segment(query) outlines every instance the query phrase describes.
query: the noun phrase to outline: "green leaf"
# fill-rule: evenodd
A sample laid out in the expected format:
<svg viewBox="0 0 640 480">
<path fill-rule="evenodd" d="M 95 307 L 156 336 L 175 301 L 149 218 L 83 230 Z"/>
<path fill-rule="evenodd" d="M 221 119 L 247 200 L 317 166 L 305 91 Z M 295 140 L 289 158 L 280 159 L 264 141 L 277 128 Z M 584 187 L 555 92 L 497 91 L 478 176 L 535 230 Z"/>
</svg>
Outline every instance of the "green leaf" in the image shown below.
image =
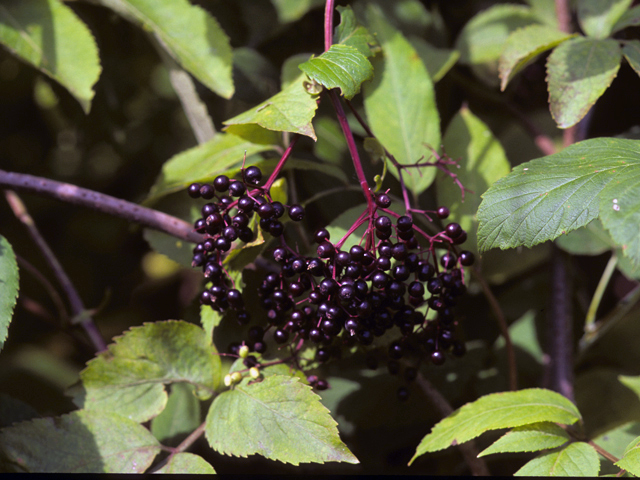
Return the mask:
<svg viewBox="0 0 640 480">
<path fill-rule="evenodd" d="M 546 422 L 541 422 L 515 428 L 507 433 L 478 455 L 478 457 L 490 454 L 505 452 L 530 452 L 554 448 L 562 445 L 566 443 L 570 440 L 570 436 L 561 427 L 554 423 Z"/>
<path fill-rule="evenodd" d="M 0 41 L 14 54 L 63 86 L 78 100 L 84 111 L 88 113 L 95 93 L 93 87 L 99 78 L 101 71 L 98 49 L 94 38 L 87 27 L 75 14 L 71 9 L 58 0 L 4 0 L 0 6 Z"/>
<path fill-rule="evenodd" d="M 4 461 L 3 470 L 44 473 L 142 473 L 149 467 L 160 449 L 160 445 L 148 430 L 134 421 L 107 411 L 90 411 L 80 410 L 58 417 L 37 419 L 17 424 L 0 431 L 0 453 Z"/>
<path fill-rule="evenodd" d="M 440 141 L 439 117 L 435 102 L 433 84 L 424 65 L 411 45 L 401 33 L 390 25 L 374 5 L 370 5 L 367 14 L 370 30 L 376 34 L 384 54 L 375 58 L 373 62 L 375 75 L 373 81 L 364 85 L 364 105 L 370 127 L 377 138 L 396 159 L 401 164 L 413 164 L 432 155 L 428 147 L 438 149 Z M 435 177 L 436 168 L 424 168 L 419 172 L 415 169 L 411 169 L 411 176 L 406 171 L 403 176 L 406 187 L 417 196 L 429 187 Z M 397 169 L 391 168 L 392 173 L 398 178 Z"/>
<path fill-rule="evenodd" d="M 614 464 L 621 468 L 636 476 L 640 476 L 640 437 L 636 437 L 626 448 L 622 458 Z"/>
<path fill-rule="evenodd" d="M 476 224 L 475 214 L 481 201 L 481 195 L 496 181 L 509 173 L 510 167 L 503 148 L 486 125 L 467 108 L 462 108 L 451 121 L 445 133 L 443 141 L 444 149 L 448 156 L 458 161 L 459 168 L 450 167 L 451 172 L 456 175 L 464 187 L 471 191 L 464 193 L 464 201 L 459 187 L 450 176 L 439 171 L 436 180 L 438 205 L 448 205 L 452 214 L 448 220 L 459 223 L 468 234 L 468 239 L 465 248 L 477 253 Z"/>
<path fill-rule="evenodd" d="M 528 247 L 557 237 L 587 224 L 600 215 L 604 225 L 609 231 L 613 240 L 624 247 L 625 254 L 638 262 L 640 243 L 636 223 L 627 224 L 620 218 L 633 222 L 640 209 L 639 196 L 632 196 L 640 184 L 640 141 L 614 138 L 599 138 L 584 141 L 570 146 L 561 152 L 527 162 L 518 166 L 508 175 L 494 184 L 483 196 L 483 201 L 478 211 L 479 227 L 478 232 L 479 250 L 484 251 L 495 247 L 510 248 L 523 245 Z"/>
<path fill-rule="evenodd" d="M 373 55 L 372 47 L 377 45 L 375 38 L 366 28 L 358 23 L 351 7 L 350 5 L 345 6 L 336 6 L 336 10 L 340 13 L 341 20 L 339 25 L 336 27 L 334 35 L 334 43 L 345 45 L 355 48 L 364 56 L 368 57 Z"/>
<path fill-rule="evenodd" d="M 251 383 L 243 382 L 216 397 L 207 415 L 205 435 L 213 449 L 223 454 L 245 457 L 252 454 L 259 454 L 267 458 L 297 465 L 302 462 L 322 463 L 330 461 L 358 463 L 357 459 L 340 440 L 335 422 L 309 386 L 301 384 L 296 377 L 275 375 L 264 378 L 261 382 Z"/>
<path fill-rule="evenodd" d="M 170 458 L 168 462 L 161 468 L 154 473 L 160 474 L 215 474 L 216 472 L 212 466 L 200 456 L 186 452 L 180 452 Z"/>
<path fill-rule="evenodd" d="M 540 21 L 554 28 L 558 29 L 558 20 L 556 15 L 555 4 L 555 0 L 526 0 L 530 7 L 532 11 Z"/>
<path fill-rule="evenodd" d="M 571 35 L 545 25 L 529 25 L 529 26 L 519 29 L 511 33 L 507 39 L 499 63 L 499 71 L 501 82 L 501 90 L 504 91 L 509 81 L 520 71 L 530 64 L 541 54 L 546 51 L 555 47 L 561 43 L 577 35 Z"/>
<path fill-rule="evenodd" d="M 442 450 L 456 444 L 460 444 L 477 437 L 487 431 L 504 428 L 511 428 L 538 422 L 555 422 L 570 425 L 581 419 L 580 414 L 574 404 L 560 394 L 549 390 L 533 388 L 512 392 L 497 393 L 484 396 L 473 402 L 465 405 L 434 426 L 431 433 L 423 438 L 409 464 L 424 453 Z"/>
<path fill-rule="evenodd" d="M 134 327 L 116 340 L 108 350 L 89 362 L 86 369 L 81 372 L 81 377 L 86 393 L 84 407 L 88 410 L 103 410 L 112 411 L 141 423 L 157 416 L 165 407 L 168 398 L 163 385 L 175 382 L 186 382 L 196 386 L 198 395 L 203 399 L 210 397 L 221 374 L 220 358 L 200 327 L 184 322 L 171 320 L 146 324 L 140 327 Z"/>
<path fill-rule="evenodd" d="M 151 431 L 156 438 L 165 445 L 170 445 L 177 446 L 184 438 L 201 424 L 200 411 L 200 402 L 195 396 L 191 385 L 184 383 L 175 383 L 171 385 L 171 389 L 165 409 L 156 417 L 151 421 Z"/>
<path fill-rule="evenodd" d="M 308 136 L 316 141 L 316 136 L 311 123 L 317 108 L 316 95 L 309 94 L 305 88 L 306 74 L 300 74 L 297 79 L 290 84 L 282 91 L 253 108 L 223 123 L 227 125 L 226 130 L 230 133 L 234 133 L 238 125 L 251 124 L 258 125 L 268 130 L 290 132 Z"/>
<path fill-rule="evenodd" d="M 453 67 L 460 57 L 460 53 L 456 50 L 449 49 L 437 48 L 419 37 L 410 37 L 410 43 L 419 55 L 425 66 L 433 82 L 437 82 L 443 78 L 449 70 Z"/>
<path fill-rule="evenodd" d="M 0 429 L 11 425 L 15 423 L 33 419 L 40 416 L 36 410 L 28 404 L 20 400 L 14 398 L 4 393 L 0 393 Z"/>
<path fill-rule="evenodd" d="M 612 33 L 614 33 L 628 27 L 632 26 L 636 26 L 640 25 L 640 6 L 635 6 L 624 13 L 618 20 L 612 28 Z"/>
<path fill-rule="evenodd" d="M 151 190 L 146 202 L 149 203 L 165 195 L 185 189 L 192 183 L 198 181 L 210 181 L 218 175 L 225 172 L 233 166 L 241 164 L 246 151 L 247 157 L 261 152 L 273 150 L 273 145 L 247 141 L 238 136 L 227 133 L 218 133 L 212 140 L 180 153 L 174 156 L 163 165 L 161 173 Z M 247 162 L 247 166 L 252 163 Z"/>
<path fill-rule="evenodd" d="M 313 146 L 313 151 L 315 156 L 332 166 L 336 167 L 342 156 L 347 149 L 347 145 L 341 129 L 337 121 L 326 116 L 316 117 L 314 126 L 318 136 L 318 140 Z M 346 175 L 341 167 L 336 170 L 341 173 L 345 179 L 345 183 L 348 183 Z M 318 162 L 311 162 L 315 164 Z"/>
<path fill-rule="evenodd" d="M 600 464 L 597 452 L 591 445 L 583 442 L 578 442 L 570 444 L 566 447 L 559 450 L 541 455 L 529 462 L 514 474 L 516 476 L 557 476 L 580 477 L 594 477 L 598 475 L 600 468 Z"/>
<path fill-rule="evenodd" d="M 195 76 L 199 81 L 219 95 L 230 99 L 234 92 L 232 77 L 232 52 L 229 39 L 215 18 L 203 9 L 184 0 L 99 0 L 100 3 L 126 18 L 140 24 L 158 38 L 163 46 L 180 64 L 183 68 Z"/>
<path fill-rule="evenodd" d="M 630 389 L 640 398 L 640 376 L 629 376 L 621 375 L 617 377 L 621 383 Z"/>
<path fill-rule="evenodd" d="M 208 339 L 212 342 L 213 340 L 213 331 L 220 323 L 222 321 L 223 315 L 206 305 L 201 305 L 200 310 L 200 321 L 203 328 Z"/>
<path fill-rule="evenodd" d="M 4 237 L 0 235 L 0 350 L 1 350 L 8 335 L 8 331 L 17 299 L 19 287 L 19 273 L 16 258 L 11 245 Z"/>
<path fill-rule="evenodd" d="M 557 238 L 556 243 L 559 247 L 568 252 L 577 255 L 599 255 L 616 247 L 610 236 L 605 230 L 600 221 L 596 219 L 585 226 Z"/>
<path fill-rule="evenodd" d="M 366 57 L 355 47 L 339 44 L 333 44 L 330 49 L 319 56 L 299 65 L 299 68 L 311 78 L 328 89 L 339 88 L 345 97 L 350 101 L 360 90 L 362 83 L 373 77 L 373 67 Z"/>
<path fill-rule="evenodd" d="M 277 12 L 279 21 L 284 24 L 296 21 L 301 18 L 310 10 L 320 5 L 324 4 L 324 0 L 270 0 Z"/>
<path fill-rule="evenodd" d="M 612 39 L 600 39 L 577 37 L 560 44 L 548 57 L 547 66 L 549 97 L 551 113 L 559 128 L 568 128 L 579 122 L 608 87 L 616 76 L 620 65 L 621 57 L 621 50 L 617 41 Z"/>
<path fill-rule="evenodd" d="M 493 6 L 475 15 L 464 27 L 457 38 L 455 46 L 456 50 L 460 51 L 460 63 L 471 65 L 475 73 L 483 80 L 491 85 L 498 84 L 498 62 L 510 33 L 520 28 L 530 25 L 540 23 L 538 19 L 529 7 L 519 5 L 508 4 Z"/>
<path fill-rule="evenodd" d="M 614 26 L 620 18 L 629 8 L 633 0 L 581 0 L 577 5 L 577 15 L 579 24 L 582 29 L 588 36 L 601 39 L 608 37 L 612 32 Z"/>
<path fill-rule="evenodd" d="M 635 440 L 640 434 L 640 423 L 636 422 L 628 422 L 613 429 L 609 430 L 593 439 L 594 443 L 615 456 L 621 458 L 626 450 L 627 446 Z"/>
<path fill-rule="evenodd" d="M 628 40 L 623 43 L 622 52 L 629 64 L 638 75 L 640 75 L 640 40 Z"/>
</svg>

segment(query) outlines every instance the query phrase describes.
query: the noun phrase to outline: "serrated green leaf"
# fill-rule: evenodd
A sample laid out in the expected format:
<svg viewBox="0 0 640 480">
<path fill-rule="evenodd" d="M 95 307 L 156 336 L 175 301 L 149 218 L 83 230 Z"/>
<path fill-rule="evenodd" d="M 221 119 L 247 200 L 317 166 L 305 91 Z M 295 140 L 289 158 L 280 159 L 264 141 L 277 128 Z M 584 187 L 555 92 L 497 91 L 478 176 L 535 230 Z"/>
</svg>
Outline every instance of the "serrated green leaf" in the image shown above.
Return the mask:
<svg viewBox="0 0 640 480">
<path fill-rule="evenodd" d="M 0 350 L 1 350 L 8 335 L 8 331 L 17 299 L 19 287 L 19 273 L 16 258 L 11 245 L 4 237 L 0 235 Z"/>
<path fill-rule="evenodd" d="M 468 240 L 463 248 L 477 253 L 476 222 L 475 215 L 481 200 L 481 195 L 496 181 L 509 173 L 510 167 L 503 148 L 487 126 L 468 109 L 463 107 L 451 121 L 444 135 L 443 142 L 445 152 L 458 163 L 459 168 L 450 167 L 451 172 L 457 175 L 462 185 L 470 191 L 464 193 L 464 201 L 459 187 L 450 176 L 439 171 L 436 180 L 438 205 L 448 205 L 452 213 L 448 221 L 458 222 L 468 234 Z"/>
<path fill-rule="evenodd" d="M 627 446 L 624 453 L 622 458 L 614 464 L 621 468 L 636 476 L 640 476 L 640 437 L 637 437 Z"/>
<path fill-rule="evenodd" d="M 84 406 L 87 410 L 101 410 L 112 411 L 141 423 L 156 416 L 166 407 L 167 395 L 163 385 L 178 382 L 185 382 L 196 386 L 198 395 L 204 399 L 210 397 L 221 374 L 220 359 L 201 327 L 184 322 L 171 320 L 146 324 L 140 327 L 134 327 L 116 340 L 108 350 L 89 362 L 80 374 L 86 394 Z"/>
<path fill-rule="evenodd" d="M 483 80 L 491 85 L 498 84 L 498 61 L 510 33 L 520 28 L 539 23 L 538 18 L 529 7 L 519 5 L 507 4 L 493 6 L 475 15 L 464 27 L 456 40 L 455 47 L 460 53 L 460 62 L 471 66 L 475 73 Z"/>
<path fill-rule="evenodd" d="M 370 31 L 376 34 L 378 41 L 383 49 L 383 55 L 376 57 L 373 61 L 375 75 L 373 81 L 364 85 L 364 106 L 371 130 L 379 140 L 400 164 L 414 164 L 432 155 L 428 147 L 437 149 L 440 144 L 439 116 L 435 102 L 433 84 L 425 67 L 414 49 L 402 34 L 388 23 L 377 7 L 369 5 L 367 15 Z M 406 170 L 403 176 L 407 188 L 417 196 L 430 186 L 435 176 L 436 168 L 421 168 L 421 172 L 410 168 L 411 175 Z M 392 173 L 398 178 L 398 173 L 395 168 L 391 168 Z"/>
<path fill-rule="evenodd" d="M 198 455 L 186 452 L 181 452 L 172 456 L 165 465 L 154 473 L 163 474 L 214 474 L 216 473 L 214 469 L 208 462 Z"/>
<path fill-rule="evenodd" d="M 362 83 L 373 77 L 373 67 L 366 57 L 355 47 L 339 44 L 333 44 L 330 49 L 319 56 L 311 59 L 298 67 L 311 78 L 328 89 L 339 88 L 346 99 L 351 100 L 360 90 Z"/>
<path fill-rule="evenodd" d="M 218 133 L 212 140 L 182 152 L 174 156 L 163 165 L 161 173 L 151 190 L 146 202 L 152 202 L 165 195 L 179 191 L 186 188 L 192 183 L 198 181 L 210 181 L 218 175 L 225 172 L 235 165 L 240 165 L 246 152 L 247 158 L 258 153 L 273 150 L 273 145 L 247 141 L 240 137 L 229 133 Z M 252 162 L 247 162 L 248 167 Z"/>
<path fill-rule="evenodd" d="M 232 52 L 228 37 L 216 19 L 203 9 L 184 0 L 99 0 L 100 3 L 126 18 L 140 24 L 146 29 L 152 31 L 161 42 L 164 48 L 187 70 L 206 86 L 219 95 L 230 99 L 234 92 L 232 76 Z"/>
<path fill-rule="evenodd" d="M 608 87 L 616 76 L 619 69 L 622 52 L 617 40 L 576 37 L 560 44 L 549 56 L 547 62 L 547 70 L 550 108 L 551 113 L 559 128 L 568 128 L 579 122 Z"/>
<path fill-rule="evenodd" d="M 165 445 L 170 445 L 175 446 L 201 424 L 200 402 L 195 396 L 191 385 L 184 383 L 175 383 L 171 385 L 171 389 L 165 409 L 156 417 L 151 421 L 151 431 L 156 438 Z"/>
<path fill-rule="evenodd" d="M 501 81 L 501 90 L 504 91 L 509 81 L 520 71 L 535 60 L 540 54 L 577 35 L 575 34 L 571 35 L 545 25 L 538 25 L 534 24 L 517 30 L 511 33 L 507 39 L 499 61 L 499 74 Z"/>
<path fill-rule="evenodd" d="M 456 50 L 440 48 L 435 47 L 419 37 L 412 37 L 408 40 L 419 55 L 425 66 L 433 82 L 435 83 L 442 79 L 446 74 L 453 67 L 460 57 L 460 53 Z"/>
<path fill-rule="evenodd" d="M 372 47 L 377 45 L 375 38 L 366 28 L 358 23 L 350 5 L 345 6 L 336 6 L 336 10 L 339 12 L 341 19 L 340 24 L 336 27 L 334 35 L 334 43 L 345 45 L 355 48 L 364 56 L 368 57 L 373 55 Z"/>
<path fill-rule="evenodd" d="M 623 43 L 622 52 L 629 64 L 638 75 L 640 75 L 640 40 L 628 40 Z"/>
<path fill-rule="evenodd" d="M 235 117 L 224 122 L 229 133 L 233 133 L 237 125 L 256 124 L 268 130 L 297 133 L 308 136 L 316 141 L 316 136 L 311 123 L 317 108 L 316 96 L 308 93 L 305 87 L 306 75 L 302 74 L 282 91 L 255 107 Z"/>
<path fill-rule="evenodd" d="M 324 3 L 324 0 L 270 0 L 277 12 L 279 21 L 284 24 L 298 20 L 310 10 Z"/>
<path fill-rule="evenodd" d="M 556 451 L 540 455 L 526 464 L 513 475 L 518 476 L 557 476 L 580 477 L 594 477 L 598 475 L 600 468 L 600 464 L 597 452 L 591 445 L 583 442 L 578 442 L 570 444 L 566 447 Z"/>
<path fill-rule="evenodd" d="M 424 453 L 442 450 L 456 444 L 460 444 L 477 437 L 487 431 L 505 428 L 511 428 L 538 422 L 555 422 L 570 425 L 580 420 L 581 416 L 574 404 L 560 394 L 549 390 L 533 388 L 512 392 L 497 393 L 484 396 L 473 402 L 465 405 L 434 426 L 431 433 L 423 438 L 409 464 Z"/>
<path fill-rule="evenodd" d="M 508 175 L 494 184 L 483 196 L 483 201 L 478 211 L 479 226 L 478 233 L 479 250 L 483 251 L 496 247 L 504 249 L 523 245 L 528 247 L 555 238 L 585 225 L 600 215 L 615 242 L 624 245 L 627 238 L 632 240 L 624 251 L 631 258 L 638 258 L 637 248 L 640 244 L 637 227 L 633 238 L 634 224 L 626 225 L 620 218 L 634 219 L 640 208 L 639 196 L 628 198 L 640 182 L 640 141 L 614 138 L 599 138 L 577 143 L 556 154 L 527 162 L 518 166 Z M 603 214 L 603 210 L 612 210 L 613 214 Z"/>
<path fill-rule="evenodd" d="M 640 25 L 640 6 L 635 6 L 624 13 L 618 20 L 612 28 L 612 33 L 614 33 L 628 27 L 632 26 L 636 26 Z"/>
<path fill-rule="evenodd" d="M 614 248 L 615 245 L 609 234 L 606 232 L 600 220 L 596 219 L 585 226 L 557 238 L 556 244 L 565 251 L 577 255 L 599 255 Z"/>
<path fill-rule="evenodd" d="M 200 321 L 203 329 L 206 335 L 210 342 L 213 342 L 213 332 L 215 328 L 219 325 L 222 320 L 223 316 L 222 314 L 214 310 L 209 306 L 205 305 L 201 305 L 200 310 Z"/>
<path fill-rule="evenodd" d="M 640 434 L 640 423 L 636 422 L 628 422 L 620 426 L 606 432 L 593 439 L 594 443 L 616 457 L 621 458 L 624 454 L 627 448 Z"/>
<path fill-rule="evenodd" d="M 608 37 L 612 32 L 614 26 L 620 18 L 629 8 L 633 0 L 582 0 L 576 4 L 578 21 L 583 31 L 589 36 L 601 39 Z"/>
<path fill-rule="evenodd" d="M 561 427 L 554 423 L 546 422 L 541 422 L 515 428 L 507 433 L 478 455 L 478 457 L 484 456 L 490 454 L 506 452 L 530 452 L 554 448 L 558 447 L 566 443 L 570 440 L 570 436 Z"/>
<path fill-rule="evenodd" d="M 243 382 L 216 397 L 207 415 L 205 435 L 210 445 L 217 451 L 224 454 L 244 457 L 253 454 L 259 454 L 267 458 L 297 465 L 302 462 L 312 462 L 323 463 L 329 461 L 359 463 L 339 438 L 336 423 L 309 386 L 301 384 L 296 377 L 275 375 L 264 378 L 261 382 L 251 383 Z"/>
<path fill-rule="evenodd" d="M 9 467 L 12 471 L 46 473 L 142 473 L 149 467 L 160 449 L 160 445 L 147 429 L 135 422 L 111 412 L 79 410 L 59 417 L 37 419 L 17 424 L 0 431 L 0 454 L 5 472 Z"/>
<path fill-rule="evenodd" d="M 99 78 L 101 71 L 98 49 L 94 38 L 87 27 L 75 14 L 71 9 L 58 0 L 4 0 L 0 6 L 0 42 L 22 60 L 32 65 L 67 89 L 80 103 L 85 113 L 89 112 L 94 94 L 93 87 Z"/>
</svg>

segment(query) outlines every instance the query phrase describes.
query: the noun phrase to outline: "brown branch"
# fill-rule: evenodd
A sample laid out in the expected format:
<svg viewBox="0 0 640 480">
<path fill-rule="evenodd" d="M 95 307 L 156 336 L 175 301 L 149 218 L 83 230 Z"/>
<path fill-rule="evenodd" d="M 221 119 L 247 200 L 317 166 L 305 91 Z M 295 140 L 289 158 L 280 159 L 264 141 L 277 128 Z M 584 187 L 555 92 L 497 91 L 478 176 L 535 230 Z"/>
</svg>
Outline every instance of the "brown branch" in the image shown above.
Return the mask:
<svg viewBox="0 0 640 480">
<path fill-rule="evenodd" d="M 73 316 L 77 318 L 80 324 L 91 341 L 96 351 L 100 352 L 106 350 L 106 344 L 99 332 L 91 316 L 88 315 L 85 307 L 77 291 L 53 252 L 48 245 L 38 230 L 32 218 L 27 211 L 25 206 L 16 193 L 10 190 L 5 190 L 5 197 L 16 217 L 24 224 L 32 238 L 44 256 L 61 286 L 67 297 L 70 305 Z"/>
<path fill-rule="evenodd" d="M 194 231 L 192 225 L 176 217 L 104 194 L 69 184 L 30 175 L 0 170 L 0 186 L 28 192 L 52 198 L 76 205 L 86 207 L 139 224 L 146 227 L 163 232 L 180 239 L 195 243 L 203 241 L 203 236 Z"/>
<path fill-rule="evenodd" d="M 474 441 L 472 440 L 457 445 L 467 465 L 474 476 L 489 476 L 490 473 L 484 460 L 478 457 L 479 453 Z M 454 410 L 441 393 L 419 372 L 416 381 L 427 397 L 443 418 L 449 416 Z"/>
</svg>

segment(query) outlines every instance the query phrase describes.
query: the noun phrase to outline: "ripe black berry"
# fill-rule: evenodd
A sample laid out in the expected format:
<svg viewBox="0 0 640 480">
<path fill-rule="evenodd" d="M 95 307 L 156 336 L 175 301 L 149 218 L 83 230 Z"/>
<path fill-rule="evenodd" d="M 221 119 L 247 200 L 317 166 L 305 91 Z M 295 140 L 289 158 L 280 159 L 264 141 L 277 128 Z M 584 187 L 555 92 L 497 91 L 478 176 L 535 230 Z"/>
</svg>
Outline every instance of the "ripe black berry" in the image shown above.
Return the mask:
<svg viewBox="0 0 640 480">
<path fill-rule="evenodd" d="M 457 223 L 450 223 L 446 226 L 445 230 L 448 236 L 453 239 L 457 238 L 462 232 L 463 231 L 461 226 Z"/>
<path fill-rule="evenodd" d="M 456 266 L 457 259 L 454 253 L 446 253 L 441 257 L 440 262 L 444 269 L 451 269 Z"/>
<path fill-rule="evenodd" d="M 288 341 L 289 335 L 287 331 L 282 329 L 276 329 L 274 332 L 274 339 L 276 343 L 281 344 L 282 344 Z"/>
<path fill-rule="evenodd" d="M 230 195 L 234 197 L 242 197 L 246 191 L 245 185 L 241 182 L 237 181 L 232 181 L 234 182 L 231 182 L 228 188 L 229 192 Z"/>
<path fill-rule="evenodd" d="M 475 258 L 473 253 L 468 251 L 462 251 L 459 256 L 460 262 L 461 265 L 465 266 L 469 266 L 473 265 Z"/>
<path fill-rule="evenodd" d="M 317 350 L 316 355 L 316 359 L 321 362 L 325 362 L 330 359 L 331 355 L 331 353 L 329 349 L 321 348 Z"/>
<path fill-rule="evenodd" d="M 392 222 L 390 218 L 386 216 L 382 215 L 384 216 L 379 216 L 375 221 L 375 226 L 376 230 L 378 230 L 382 232 L 387 232 L 391 230 Z"/>
<path fill-rule="evenodd" d="M 295 204 L 290 206 L 289 211 L 289 215 L 292 221 L 300 221 L 304 218 L 305 212 L 304 208 L 300 205 Z"/>
<path fill-rule="evenodd" d="M 450 211 L 447 207 L 443 206 L 441 207 L 439 207 L 437 211 L 437 215 L 439 219 L 446 219 L 450 215 Z"/>
<path fill-rule="evenodd" d="M 390 358 L 396 360 L 401 359 L 404 353 L 404 350 L 402 346 L 398 341 L 391 343 L 389 346 L 388 353 Z"/>
<path fill-rule="evenodd" d="M 195 199 L 200 198 L 200 192 L 201 184 L 197 183 L 192 183 L 188 188 L 188 193 L 190 197 Z"/>
<path fill-rule="evenodd" d="M 244 179 L 246 183 L 253 185 L 258 185 L 262 178 L 262 172 L 258 167 L 254 166 L 250 166 L 244 170 Z"/>
<path fill-rule="evenodd" d="M 213 182 L 213 186 L 214 186 L 216 191 L 221 192 L 225 192 L 228 190 L 230 182 L 229 178 L 225 175 L 220 175 L 215 178 Z"/>
<path fill-rule="evenodd" d="M 275 218 L 279 218 L 283 216 L 285 212 L 285 209 L 282 203 L 278 201 L 275 201 L 271 203 L 271 205 L 274 211 L 273 215 Z"/>
<path fill-rule="evenodd" d="M 200 187 L 200 188 L 199 192 L 201 197 L 205 199 L 211 199 L 213 198 L 215 194 L 215 190 L 213 186 L 209 184 L 205 184 Z"/>
<path fill-rule="evenodd" d="M 327 241 L 323 241 L 318 247 L 317 249 L 317 253 L 320 258 L 330 258 L 334 255 L 335 251 L 334 247 L 331 243 Z"/>
<path fill-rule="evenodd" d="M 405 215 L 398 218 L 397 223 L 397 229 L 402 232 L 410 231 L 411 230 L 413 226 L 413 222 L 411 218 L 411 217 Z"/>
<path fill-rule="evenodd" d="M 260 205 L 257 210 L 257 211 L 259 215 L 262 219 L 268 219 L 274 216 L 275 212 L 275 210 L 272 204 L 266 203 L 261 205 Z"/>
<path fill-rule="evenodd" d="M 438 350 L 435 351 L 431 353 L 431 360 L 434 365 L 441 365 L 445 362 L 446 358 L 444 353 Z"/>
<path fill-rule="evenodd" d="M 388 194 L 384 193 L 378 193 L 375 197 L 374 199 L 377 206 L 381 208 L 388 208 L 391 204 L 391 200 Z"/>
<path fill-rule="evenodd" d="M 238 201 L 238 209 L 247 214 L 251 212 L 252 211 L 254 207 L 254 203 L 252 199 L 247 196 L 241 196 Z"/>
<path fill-rule="evenodd" d="M 323 228 L 321 228 L 315 232 L 314 237 L 315 242 L 319 244 L 330 239 L 330 235 L 327 229 Z"/>
</svg>

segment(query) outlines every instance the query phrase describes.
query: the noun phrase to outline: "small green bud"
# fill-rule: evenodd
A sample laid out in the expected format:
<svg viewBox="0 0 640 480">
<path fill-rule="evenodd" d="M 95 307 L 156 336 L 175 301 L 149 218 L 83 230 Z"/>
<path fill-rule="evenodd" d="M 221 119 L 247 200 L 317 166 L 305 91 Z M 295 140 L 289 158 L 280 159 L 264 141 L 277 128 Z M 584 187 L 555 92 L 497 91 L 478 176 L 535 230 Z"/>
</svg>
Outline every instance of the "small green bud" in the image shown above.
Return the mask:
<svg viewBox="0 0 640 480">
<path fill-rule="evenodd" d="M 239 383 L 242 379 L 242 374 L 239 372 L 234 372 L 230 375 L 230 379 L 233 384 Z"/>
<path fill-rule="evenodd" d="M 248 346 L 246 345 L 242 345 L 239 349 L 238 351 L 239 357 L 244 359 L 245 358 L 248 356 L 249 352 L 250 351 Z"/>
<path fill-rule="evenodd" d="M 253 367 L 249 369 L 250 376 L 254 379 L 256 379 L 260 377 L 260 372 L 258 368 L 257 367 Z"/>
</svg>

